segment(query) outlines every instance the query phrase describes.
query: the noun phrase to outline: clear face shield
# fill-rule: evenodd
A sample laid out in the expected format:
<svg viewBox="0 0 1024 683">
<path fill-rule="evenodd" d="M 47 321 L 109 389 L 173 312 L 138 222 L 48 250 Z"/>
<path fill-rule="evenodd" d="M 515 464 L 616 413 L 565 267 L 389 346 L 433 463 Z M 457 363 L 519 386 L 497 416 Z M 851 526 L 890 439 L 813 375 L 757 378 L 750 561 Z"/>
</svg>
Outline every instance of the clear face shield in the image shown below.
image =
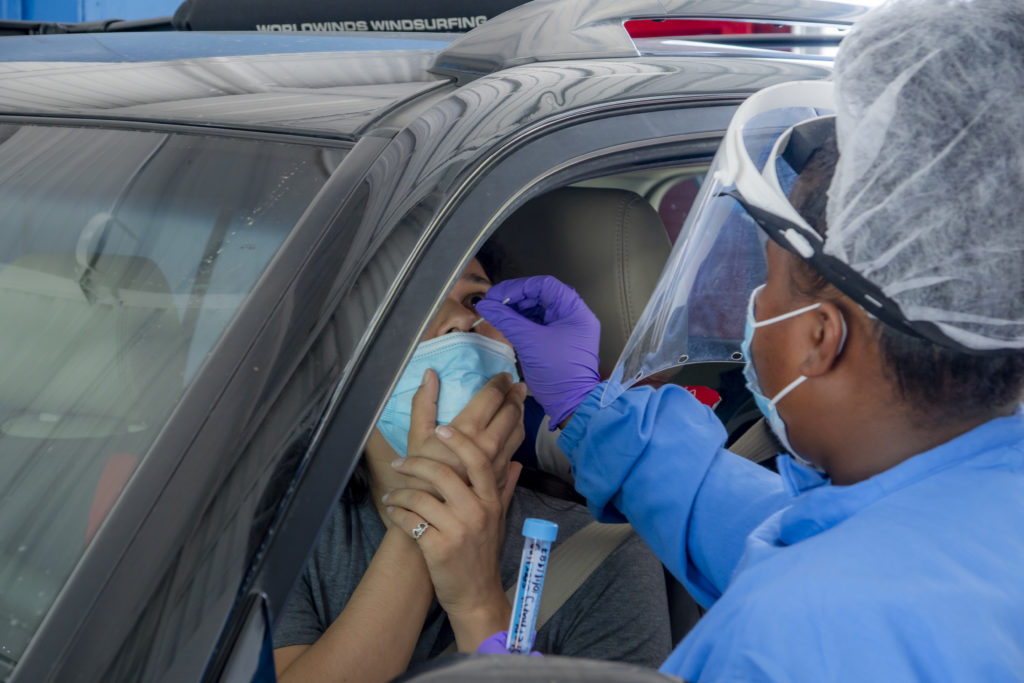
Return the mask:
<svg viewBox="0 0 1024 683">
<path fill-rule="evenodd" d="M 832 114 L 832 83 L 827 81 L 785 83 L 768 88 L 748 98 L 737 110 L 654 291 L 609 380 L 601 402 L 606 406 L 630 387 L 659 373 L 688 364 L 716 362 L 746 363 L 741 348 L 749 292 L 766 280 L 765 242 L 767 235 L 750 214 L 750 209 L 781 218 L 783 225 L 793 225 L 794 250 L 800 251 L 803 241 L 817 239 L 817 235 L 790 205 L 787 196 L 796 174 L 779 153 L 788 143 L 793 125 Z"/>
</svg>

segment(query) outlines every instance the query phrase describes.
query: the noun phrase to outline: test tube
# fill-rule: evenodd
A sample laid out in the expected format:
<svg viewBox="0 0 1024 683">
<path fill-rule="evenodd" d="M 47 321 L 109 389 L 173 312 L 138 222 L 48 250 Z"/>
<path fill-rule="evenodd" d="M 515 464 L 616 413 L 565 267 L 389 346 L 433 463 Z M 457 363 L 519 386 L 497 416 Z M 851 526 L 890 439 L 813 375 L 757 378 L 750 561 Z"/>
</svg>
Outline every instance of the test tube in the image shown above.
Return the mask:
<svg viewBox="0 0 1024 683">
<path fill-rule="evenodd" d="M 534 518 L 528 518 L 524 520 L 522 533 L 525 538 L 517 586 L 506 644 L 506 649 L 511 653 L 529 654 L 532 648 L 535 634 L 534 630 L 540 603 L 541 595 L 552 543 L 557 536 L 558 524 L 546 520 Z"/>
</svg>

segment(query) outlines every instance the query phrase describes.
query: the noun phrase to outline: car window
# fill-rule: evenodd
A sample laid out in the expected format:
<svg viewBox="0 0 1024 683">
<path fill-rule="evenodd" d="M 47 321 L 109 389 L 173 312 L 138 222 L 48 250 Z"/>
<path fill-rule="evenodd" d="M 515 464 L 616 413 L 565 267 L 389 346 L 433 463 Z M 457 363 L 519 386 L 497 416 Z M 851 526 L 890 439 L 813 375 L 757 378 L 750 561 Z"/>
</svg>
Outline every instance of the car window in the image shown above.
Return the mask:
<svg viewBox="0 0 1024 683">
<path fill-rule="evenodd" d="M 657 208 L 670 240 L 674 244 L 677 240 L 691 208 L 704 179 L 703 174 L 674 181 L 661 196 L 657 204 Z"/>
<path fill-rule="evenodd" d="M 15 664 L 86 547 L 198 369 L 328 175 L 317 146 L 176 133 L 47 126 L 0 126 L 0 443 L 0 659 Z"/>
</svg>

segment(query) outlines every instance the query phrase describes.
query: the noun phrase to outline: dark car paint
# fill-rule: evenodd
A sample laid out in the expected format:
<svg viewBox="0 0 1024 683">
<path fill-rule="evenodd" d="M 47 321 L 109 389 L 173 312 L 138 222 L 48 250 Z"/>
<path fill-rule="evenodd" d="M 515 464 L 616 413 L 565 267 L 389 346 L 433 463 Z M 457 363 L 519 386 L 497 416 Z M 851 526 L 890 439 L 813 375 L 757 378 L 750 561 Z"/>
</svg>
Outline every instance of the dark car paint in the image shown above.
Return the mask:
<svg viewBox="0 0 1024 683">
<path fill-rule="evenodd" d="M 128 33 L 13 36 L 0 43 L 0 62 L 56 62 L 129 63 L 253 55 L 390 50 L 439 50 L 451 43 L 451 38 L 443 36 L 343 36 L 313 33 L 300 35 L 240 34 L 229 36 L 222 33 L 186 32 L 163 32 L 158 36 L 146 33 Z"/>
<path fill-rule="evenodd" d="M 863 6 L 841 2 L 820 3 L 815 0 L 790 0 L 780 3 L 765 3 L 758 0 L 660 0 L 655 3 L 648 0 L 617 0 L 613 2 L 561 2 L 557 0 L 541 0 L 514 8 L 489 22 L 488 30 L 467 33 L 442 51 L 434 68 L 435 72 L 453 76 L 461 82 L 482 74 L 528 63 L 574 59 L 628 58 L 637 54 L 637 46 L 622 27 L 623 19 L 680 17 L 729 20 L 761 20 L 767 23 L 848 24 L 865 11 Z M 522 31 L 523 26 L 532 27 L 529 31 Z"/>
</svg>

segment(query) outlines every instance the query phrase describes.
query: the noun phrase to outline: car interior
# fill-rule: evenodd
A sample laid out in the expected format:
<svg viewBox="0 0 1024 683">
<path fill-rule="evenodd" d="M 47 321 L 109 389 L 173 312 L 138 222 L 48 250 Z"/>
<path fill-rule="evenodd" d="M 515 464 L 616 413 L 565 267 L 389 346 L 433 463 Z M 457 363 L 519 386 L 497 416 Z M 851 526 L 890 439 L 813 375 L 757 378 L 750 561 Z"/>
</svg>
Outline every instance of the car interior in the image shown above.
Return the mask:
<svg viewBox="0 0 1024 683">
<path fill-rule="evenodd" d="M 614 185 L 611 178 L 603 181 L 556 189 L 528 202 L 503 223 L 491 240 L 505 259 L 498 273 L 491 275 L 496 279 L 548 274 L 574 287 L 601 322 L 600 359 L 599 371 L 603 379 L 610 375 L 658 280 L 673 243 L 658 209 L 634 189 Z M 677 643 L 701 616 L 700 608 L 666 569 L 665 575 L 669 601 L 673 643 Z M 700 170 L 696 169 L 667 182 L 635 174 L 623 178 L 636 189 L 644 190 L 646 184 L 660 189 L 661 198 L 678 184 L 688 188 L 698 184 Z M 544 424 L 536 432 L 537 441 L 555 440 Z M 538 444 L 537 451 L 559 453 L 556 444 Z M 544 468 L 571 479 L 567 466 Z"/>
<path fill-rule="evenodd" d="M 707 165 L 695 164 L 681 167 L 659 168 L 596 178 L 551 191 L 526 203 L 504 221 L 490 240 L 502 262 L 492 277 L 496 280 L 544 274 L 552 275 L 575 288 L 602 323 L 599 371 L 603 379 L 609 376 L 653 292 L 672 247 L 680 237 L 687 215 L 702 181 Z M 741 362 L 687 364 L 646 381 L 655 385 L 668 382 L 686 386 L 701 400 L 712 406 L 730 434 L 727 444 L 742 454 L 771 468 L 776 445 L 764 442 L 760 413 L 744 386 Z M 710 393 L 696 392 L 697 388 L 711 389 Z"/>
<path fill-rule="evenodd" d="M 611 372 L 653 292 L 675 241 L 679 239 L 689 210 L 699 190 L 708 164 L 704 162 L 672 167 L 646 169 L 589 179 L 549 191 L 526 202 L 505 219 L 486 242 L 490 264 L 484 264 L 492 281 L 543 274 L 554 276 L 576 289 L 602 322 L 599 356 L 599 373 L 606 378 Z M 740 362 L 686 365 L 661 374 L 652 384 L 671 382 L 707 392 L 696 396 L 713 408 L 726 426 L 732 450 L 770 466 L 777 451 L 745 386 Z M 528 398 L 526 439 L 516 456 L 525 466 L 519 485 L 579 503 L 586 503 L 574 490 L 568 460 L 557 448 L 557 435 L 535 421 L 531 431 L 530 402 Z M 704 613 L 677 579 L 664 570 L 672 643 L 677 644 Z M 469 667 L 466 680 L 474 678 Z"/>
<path fill-rule="evenodd" d="M 108 254 L 98 260 L 85 288 L 73 253 L 36 252 L 23 255 L 0 270 L 0 314 L 8 327 L 0 346 L 9 361 L 0 393 L 3 410 L 0 426 L 4 444 L 4 516 L 15 530 L 4 535 L 21 543 L 2 542 L 3 568 L 0 581 L 31 585 L 4 595 L 13 602 L 1 606 L 9 615 L 33 615 L 54 596 L 59 586 L 53 577 L 72 564 L 95 533 L 133 471 L 154 427 L 162 421 L 166 402 L 149 388 L 181 383 L 185 355 L 175 352 L 180 343 L 180 328 L 166 280 L 152 259 Z M 26 618 L 12 618 L 3 624 L 6 644 L 22 642 Z M 46 505 L 43 489 L 57 492 L 62 504 L 59 509 Z M 87 290 L 101 299 L 98 306 L 82 293 Z M 116 291 L 117 305 L 103 300 Z"/>
<path fill-rule="evenodd" d="M 683 233 L 684 224 L 707 169 L 706 163 L 687 166 L 649 169 L 590 179 L 540 195 L 520 207 L 500 225 L 487 244 L 498 262 L 492 280 L 545 274 L 554 276 L 575 288 L 601 321 L 599 372 L 606 379 L 610 374 L 654 290 L 673 245 Z M 741 362 L 690 364 L 661 374 L 652 384 L 676 383 L 688 387 L 698 398 L 712 406 L 728 431 L 731 450 L 773 469 L 778 448 L 744 384 Z M 582 503 L 572 486 L 572 478 L 567 459 L 557 450 L 556 437 L 542 423 L 531 433 L 528 416 L 526 442 L 515 458 L 542 470 L 538 475 L 526 470 L 520 484 Z M 500 680 L 526 680 L 540 672 L 560 680 L 656 680 L 654 671 L 596 667 L 583 679 L 579 661 L 573 666 L 554 656 L 537 671 L 527 671 L 527 665 L 510 667 Z M 677 644 L 697 622 L 704 611 L 666 568 L 665 575 L 673 644 Z M 473 659 L 455 659 L 446 665 L 429 664 L 409 672 L 402 680 L 476 680 L 481 671 Z M 563 486 L 550 482 L 556 477 Z M 703 387 L 709 393 L 695 393 Z"/>
<path fill-rule="evenodd" d="M 680 234 L 707 167 L 699 164 L 680 167 L 650 169 L 592 179 L 552 190 L 529 201 L 505 219 L 487 243 L 498 261 L 492 280 L 551 274 L 576 289 L 602 323 L 598 367 L 603 379 L 610 374 L 657 283 L 672 248 Z M 671 371 L 650 384 L 670 382 L 709 392 L 695 395 L 713 407 L 726 426 L 731 447 L 740 454 L 772 467 L 777 448 L 744 385 L 741 363 L 689 364 Z M 541 470 L 540 474 L 527 471 L 520 484 L 583 503 L 574 490 L 568 461 L 556 447 L 557 435 L 541 424 L 531 433 L 527 418 L 527 441 L 516 457 Z M 703 611 L 667 569 L 665 573 L 673 642 L 678 643 L 699 619 Z M 550 474 L 560 479 L 567 486 L 552 484 Z"/>
<path fill-rule="evenodd" d="M 147 256 L 116 255 L 110 244 L 101 261 L 85 263 L 73 247 L 50 253 L 36 247 L 24 252 L 0 271 L 0 301 L 5 319 L 33 334 L 44 324 L 54 348 L 40 350 L 10 334 L 4 337 L 9 359 L 25 354 L 26 362 L 15 362 L 4 386 L 18 390 L 4 399 L 1 429 L 7 444 L 25 443 L 25 456 L 40 466 L 36 445 L 44 441 L 59 445 L 45 462 L 72 477 L 84 462 L 92 462 L 97 486 L 68 486 L 81 497 L 72 507 L 90 512 L 74 542 L 37 550 L 49 565 L 58 554 L 68 556 L 56 564 L 71 566 L 95 532 L 139 462 L 138 457 L 152 436 L 150 427 L 161 425 L 167 409 L 166 396 L 153 406 L 144 401 L 152 385 L 183 387 L 194 367 L 195 338 L 204 325 L 218 327 L 228 315 L 215 310 L 215 319 L 196 319 L 179 313 L 183 300 L 173 272 Z M 607 378 L 643 311 L 703 180 L 706 163 L 649 169 L 590 179 L 550 191 L 529 201 L 507 218 L 489 240 L 501 257 L 494 279 L 550 274 L 575 287 L 602 322 L 599 372 Z M 707 389 L 716 397 L 712 404 L 734 441 L 760 416 L 745 390 L 738 363 L 685 366 L 658 380 Z M 701 611 L 679 582 L 666 571 L 673 643 L 677 643 L 699 619 Z M 524 483 L 577 501 L 563 456 L 562 462 L 549 462 Z M 98 213 L 95 229 L 84 226 L 78 241 L 128 239 L 111 215 Z M 542 427 L 529 437 L 527 447 L 558 455 L 552 434 Z M 71 358 L 55 345 L 74 341 L 74 361 L 39 371 L 38 359 Z M 62 457 L 60 444 L 74 444 L 79 456 L 84 442 L 97 444 L 96 458 Z M 28 500 L 14 501 L 38 524 L 50 523 Z M 119 302 L 106 317 L 95 315 L 95 298 Z M 60 585 L 50 580 L 35 594 L 45 604 Z M 33 612 L 33 605 L 7 606 L 13 614 Z M 18 572 L 28 569 L 21 561 L 6 565 Z M 231 311 L 239 298 L 233 295 L 224 307 Z M 770 444 L 757 458 L 776 452 Z M 168 348 L 155 352 L 154 342 Z"/>
<path fill-rule="evenodd" d="M 248 179 L 224 172 L 232 160 L 231 150 L 215 149 L 207 153 L 190 138 L 168 140 L 156 134 L 112 132 L 93 140 L 80 130 L 4 126 L 6 171 L 25 180 L 0 194 L 8 228 L 0 248 L 0 314 L 5 322 L 0 347 L 6 361 L 0 373 L 0 440 L 3 444 L 0 508 L 8 525 L 0 538 L 0 585 L 20 587 L 2 593 L 0 638 L 10 652 L 20 653 L 154 440 L 190 379 L 287 232 L 274 222 L 227 210 L 228 191 L 207 196 L 224 210 L 192 213 L 195 194 L 191 187 L 223 176 L 241 205 L 248 206 L 246 194 L 279 182 L 279 163 L 250 163 Z M 302 192 L 314 193 L 324 177 L 316 164 L 303 164 L 310 170 Z M 197 168 L 187 181 L 174 173 L 183 156 Z M 62 192 L 88 192 L 94 193 L 91 201 L 58 200 Z M 21 151 L 31 146 L 51 153 L 34 157 Z M 312 158 L 317 151 L 301 147 L 300 153 Z M 265 213 L 280 211 L 268 200 Z M 304 206 L 301 200 L 289 209 L 293 214 Z M 214 226 L 198 217 L 214 215 Z M 146 172 L 135 172 L 141 159 Z"/>
<path fill-rule="evenodd" d="M 707 165 L 695 164 L 686 166 L 635 171 L 587 180 L 554 190 L 528 202 L 503 223 L 490 240 L 506 260 L 496 279 L 549 273 L 575 287 L 602 323 L 599 369 L 603 378 L 610 374 L 655 287 L 673 245 L 680 236 L 690 208 L 700 188 Z M 670 382 L 686 386 L 710 388 L 717 396 L 716 413 L 726 425 L 731 445 L 757 421 L 760 414 L 745 390 L 740 362 L 689 364 L 659 375 L 652 383 Z"/>
</svg>

